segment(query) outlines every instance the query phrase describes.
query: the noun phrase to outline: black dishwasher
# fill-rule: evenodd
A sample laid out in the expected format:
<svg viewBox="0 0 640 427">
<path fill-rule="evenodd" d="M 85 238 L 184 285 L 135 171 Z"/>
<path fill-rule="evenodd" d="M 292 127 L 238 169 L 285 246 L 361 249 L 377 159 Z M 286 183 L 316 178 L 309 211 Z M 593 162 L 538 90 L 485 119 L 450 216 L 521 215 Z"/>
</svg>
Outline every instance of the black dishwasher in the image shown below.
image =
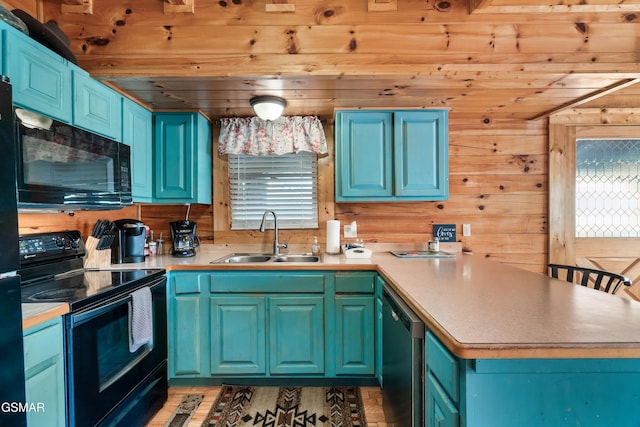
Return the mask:
<svg viewBox="0 0 640 427">
<path fill-rule="evenodd" d="M 392 289 L 385 285 L 383 292 L 383 407 L 385 418 L 389 426 L 408 427 L 423 426 L 424 414 L 424 362 L 424 340 L 425 328 L 422 322 Z"/>
</svg>

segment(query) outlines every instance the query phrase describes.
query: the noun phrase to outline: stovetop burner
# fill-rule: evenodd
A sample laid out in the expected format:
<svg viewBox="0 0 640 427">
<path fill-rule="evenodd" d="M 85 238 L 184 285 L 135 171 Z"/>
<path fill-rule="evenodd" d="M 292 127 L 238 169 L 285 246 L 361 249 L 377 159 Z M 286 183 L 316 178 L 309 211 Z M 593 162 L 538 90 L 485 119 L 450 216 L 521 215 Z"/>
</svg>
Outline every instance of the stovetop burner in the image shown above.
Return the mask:
<svg viewBox="0 0 640 427">
<path fill-rule="evenodd" d="M 62 299 L 67 299 L 75 297 L 79 293 L 86 293 L 84 288 L 62 288 L 60 289 L 49 289 L 32 294 L 26 299 L 33 300 L 41 300 L 48 301 Z"/>
<path fill-rule="evenodd" d="M 76 310 L 103 300 L 111 298 L 119 294 L 128 292 L 164 274 L 166 270 L 158 269 L 145 269 L 141 270 L 99 270 L 79 271 L 75 274 L 61 278 L 54 278 L 28 284 L 22 286 L 22 302 L 64 302 L 69 304 L 72 312 Z"/>
</svg>

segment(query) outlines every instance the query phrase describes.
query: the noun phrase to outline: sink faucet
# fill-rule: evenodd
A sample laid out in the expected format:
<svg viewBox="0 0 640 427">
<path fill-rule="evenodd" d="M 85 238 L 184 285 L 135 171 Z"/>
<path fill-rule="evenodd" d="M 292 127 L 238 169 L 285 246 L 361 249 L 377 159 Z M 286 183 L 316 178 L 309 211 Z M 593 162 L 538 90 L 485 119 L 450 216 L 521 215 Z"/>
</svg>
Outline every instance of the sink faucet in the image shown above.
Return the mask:
<svg viewBox="0 0 640 427">
<path fill-rule="evenodd" d="M 261 232 L 265 232 L 266 218 L 268 214 L 272 214 L 274 219 L 274 231 L 273 252 L 274 255 L 280 255 L 280 249 L 287 248 L 287 244 L 278 242 L 278 233 L 277 217 L 275 211 L 268 210 L 264 212 L 259 230 Z"/>
</svg>

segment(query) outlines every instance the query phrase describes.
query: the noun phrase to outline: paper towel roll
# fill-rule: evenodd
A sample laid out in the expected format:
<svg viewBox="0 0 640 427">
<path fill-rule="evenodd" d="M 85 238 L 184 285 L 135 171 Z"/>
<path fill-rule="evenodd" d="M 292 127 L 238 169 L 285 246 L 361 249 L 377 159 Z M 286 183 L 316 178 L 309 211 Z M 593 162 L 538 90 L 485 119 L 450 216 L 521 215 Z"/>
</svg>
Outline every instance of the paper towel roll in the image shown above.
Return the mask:
<svg viewBox="0 0 640 427">
<path fill-rule="evenodd" d="M 340 221 L 336 220 L 328 220 L 327 225 L 326 252 L 329 254 L 340 254 Z"/>
</svg>

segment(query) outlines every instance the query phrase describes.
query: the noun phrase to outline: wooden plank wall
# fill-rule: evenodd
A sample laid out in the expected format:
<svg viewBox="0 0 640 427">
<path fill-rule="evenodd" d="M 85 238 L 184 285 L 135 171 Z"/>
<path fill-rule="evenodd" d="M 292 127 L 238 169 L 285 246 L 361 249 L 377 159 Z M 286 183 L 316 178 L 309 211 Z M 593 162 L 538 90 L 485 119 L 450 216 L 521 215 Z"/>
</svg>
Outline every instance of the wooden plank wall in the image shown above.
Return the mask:
<svg viewBox="0 0 640 427">
<path fill-rule="evenodd" d="M 319 230 L 282 230 L 281 238 L 291 243 L 310 243 L 314 234 L 324 243 L 326 233 L 325 221 L 336 218 L 346 224 L 354 220 L 358 222 L 359 236 L 369 243 L 426 243 L 432 236 L 432 224 L 437 223 L 456 224 L 458 236 L 465 251 L 530 270 L 544 272 L 547 247 L 548 178 L 547 131 L 546 121 L 515 121 L 475 125 L 454 119 L 450 123 L 450 199 L 442 202 L 376 203 L 334 203 L 333 125 L 324 126 L 331 149 L 329 157 L 319 159 Z M 183 205 L 141 205 L 121 211 L 93 212 L 77 212 L 73 217 L 66 214 L 20 214 L 21 232 L 28 233 L 53 229 L 76 228 L 87 234 L 97 218 L 114 219 L 128 217 L 142 220 L 154 230 L 156 237 L 161 231 L 165 237 L 169 235 L 169 222 L 185 218 L 187 208 Z M 215 156 L 213 177 L 214 187 L 214 202 L 212 206 L 191 205 L 189 218 L 198 223 L 198 233 L 204 243 L 268 243 L 272 237 L 271 232 L 229 231 L 226 160 Z M 462 223 L 471 223 L 472 235 L 467 237 L 462 236 Z M 217 128 L 214 128 L 214 145 L 217 138 Z"/>
</svg>

